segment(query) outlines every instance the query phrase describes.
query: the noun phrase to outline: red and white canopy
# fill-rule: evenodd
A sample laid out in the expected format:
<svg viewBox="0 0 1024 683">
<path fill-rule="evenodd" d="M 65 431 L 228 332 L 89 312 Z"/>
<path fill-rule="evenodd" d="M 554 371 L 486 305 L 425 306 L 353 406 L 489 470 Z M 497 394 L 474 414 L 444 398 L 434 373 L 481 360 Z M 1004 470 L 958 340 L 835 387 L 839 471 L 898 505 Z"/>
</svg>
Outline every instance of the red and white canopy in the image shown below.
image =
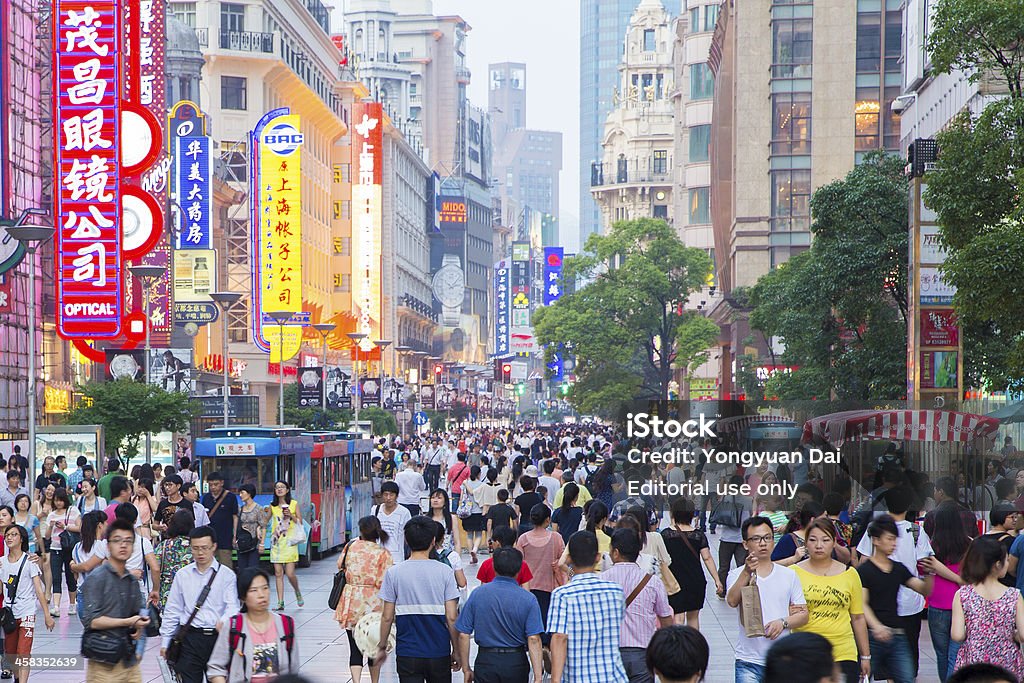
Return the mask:
<svg viewBox="0 0 1024 683">
<path fill-rule="evenodd" d="M 999 428 L 999 419 L 974 414 L 941 410 L 856 410 L 836 413 L 810 419 L 804 425 L 802 440 L 805 444 L 817 439 L 840 447 L 847 440 L 879 440 L 941 442 L 964 442 L 993 433 Z"/>
<path fill-rule="evenodd" d="M 738 432 L 757 424 L 767 423 L 792 422 L 792 418 L 779 414 L 752 414 L 750 415 L 744 415 L 734 416 L 716 420 L 713 427 L 713 431 L 718 434 Z"/>
</svg>

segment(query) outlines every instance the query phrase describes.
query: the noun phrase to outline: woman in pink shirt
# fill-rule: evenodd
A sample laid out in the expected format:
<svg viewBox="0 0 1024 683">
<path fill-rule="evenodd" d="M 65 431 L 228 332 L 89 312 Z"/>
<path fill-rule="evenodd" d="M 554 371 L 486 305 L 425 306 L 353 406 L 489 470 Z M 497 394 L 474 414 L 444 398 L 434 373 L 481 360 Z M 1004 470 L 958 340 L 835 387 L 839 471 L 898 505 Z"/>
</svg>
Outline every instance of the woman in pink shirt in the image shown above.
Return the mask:
<svg viewBox="0 0 1024 683">
<path fill-rule="evenodd" d="M 551 592 L 566 581 L 559 564 L 565 545 L 561 535 L 549 530 L 551 511 L 544 503 L 537 503 L 530 512 L 530 518 L 534 528 L 520 536 L 515 546 L 523 555 L 523 559 L 533 575 L 530 585 L 531 591 L 537 599 L 541 610 L 542 619 L 546 630 L 548 609 L 550 604 Z M 545 647 L 550 641 L 550 634 L 545 632 L 541 637 Z"/>
<path fill-rule="evenodd" d="M 940 504 L 935 512 L 934 536 L 929 540 L 934 554 L 923 559 L 920 564 L 925 571 L 935 574 L 934 587 L 928 601 L 928 625 L 935 654 L 940 682 L 945 683 L 946 679 L 953 671 L 960 643 L 951 640 L 952 606 L 955 593 L 964 582 L 960 575 L 960 563 L 971 542 L 964 528 L 957 505 L 951 502 Z"/>
</svg>

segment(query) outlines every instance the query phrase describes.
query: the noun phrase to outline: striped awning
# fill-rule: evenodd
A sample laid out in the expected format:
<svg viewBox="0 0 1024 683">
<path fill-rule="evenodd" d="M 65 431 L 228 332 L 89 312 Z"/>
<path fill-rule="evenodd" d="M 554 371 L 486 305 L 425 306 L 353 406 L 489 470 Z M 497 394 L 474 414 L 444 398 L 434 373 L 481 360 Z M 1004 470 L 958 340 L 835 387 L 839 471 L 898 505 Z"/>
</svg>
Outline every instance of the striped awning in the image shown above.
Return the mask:
<svg viewBox="0 0 1024 683">
<path fill-rule="evenodd" d="M 779 414 L 753 414 L 751 415 L 744 415 L 734 416 L 716 420 L 712 428 L 716 434 L 721 434 L 739 432 L 757 424 L 787 422 L 792 422 L 792 418 Z"/>
<path fill-rule="evenodd" d="M 991 417 L 954 411 L 934 410 L 859 410 L 841 412 L 809 419 L 804 425 L 802 441 L 806 443 L 816 440 L 840 446 L 846 441 L 857 440 L 881 440 L 935 442 L 964 442 L 993 433 L 999 428 L 999 420 Z"/>
</svg>

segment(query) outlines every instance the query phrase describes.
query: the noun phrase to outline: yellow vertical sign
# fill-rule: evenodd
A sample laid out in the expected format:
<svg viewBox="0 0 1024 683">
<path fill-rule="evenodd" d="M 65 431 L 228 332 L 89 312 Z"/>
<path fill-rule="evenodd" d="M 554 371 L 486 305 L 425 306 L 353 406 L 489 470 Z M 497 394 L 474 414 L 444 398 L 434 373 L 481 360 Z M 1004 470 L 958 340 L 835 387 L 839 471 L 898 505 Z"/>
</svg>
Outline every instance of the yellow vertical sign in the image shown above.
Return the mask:
<svg viewBox="0 0 1024 683">
<path fill-rule="evenodd" d="M 303 143 L 299 116 L 289 114 L 272 119 L 263 130 L 260 142 L 260 172 L 259 176 L 260 208 L 260 282 L 264 312 L 279 311 L 300 312 L 302 308 L 301 217 L 301 147 Z M 263 336 L 270 346 L 270 363 L 292 358 L 300 350 L 302 326 L 284 326 L 283 352 L 278 326 L 272 322 L 263 321 Z"/>
</svg>

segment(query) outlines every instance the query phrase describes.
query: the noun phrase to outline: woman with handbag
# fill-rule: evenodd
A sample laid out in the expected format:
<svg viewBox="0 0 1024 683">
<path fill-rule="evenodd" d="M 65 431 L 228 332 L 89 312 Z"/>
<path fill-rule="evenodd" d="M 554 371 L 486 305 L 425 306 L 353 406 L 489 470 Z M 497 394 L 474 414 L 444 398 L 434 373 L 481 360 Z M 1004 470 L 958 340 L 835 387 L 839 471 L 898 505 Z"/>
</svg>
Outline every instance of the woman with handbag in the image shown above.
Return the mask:
<svg viewBox="0 0 1024 683">
<path fill-rule="evenodd" d="M 279 676 L 296 677 L 301 663 L 294 620 L 286 615 L 269 612 L 270 596 L 269 574 L 258 568 L 248 568 L 239 572 L 236 581 L 241 612 L 235 615 L 227 615 L 221 622 L 217 639 L 207 663 L 206 678 L 210 683 L 268 683 Z"/>
<path fill-rule="evenodd" d="M 0 580 L 5 588 L 4 606 L 0 613 L 0 624 L 5 632 L 4 649 L 6 656 L 31 657 L 37 612 L 36 601 L 42 607 L 47 630 L 53 631 L 55 623 L 53 617 L 46 612 L 47 604 L 39 567 L 28 559 L 28 532 L 23 526 L 15 525 L 6 529 L 4 536 L 7 553 L 0 562 Z M 28 666 L 15 667 L 18 683 L 27 683 L 30 672 Z"/>
<path fill-rule="evenodd" d="M 64 575 L 69 594 L 69 613 L 77 613 L 76 598 L 77 585 L 75 576 L 71 569 L 71 552 L 78 541 L 81 524 L 81 516 L 77 508 L 71 504 L 66 489 L 60 488 L 54 494 L 54 509 L 48 516 L 47 536 L 50 542 L 50 558 L 53 599 L 50 615 L 54 617 L 61 617 L 60 605 L 62 590 L 61 574 Z"/>
<path fill-rule="evenodd" d="M 705 603 L 707 580 L 704 569 L 710 573 L 716 585 L 716 594 L 724 596 L 725 590 L 709 548 L 708 540 L 703 531 L 696 530 L 692 525 L 697 508 L 690 499 L 680 498 L 672 502 L 671 511 L 673 526 L 662 531 L 663 539 L 672 561 L 668 568 L 680 588 L 677 592 L 668 596 L 669 603 L 673 610 L 676 624 L 690 626 L 699 630 L 699 614 Z"/>
<path fill-rule="evenodd" d="M 263 545 L 266 524 L 263 509 L 255 502 L 254 497 L 256 493 L 255 488 L 252 484 L 242 484 L 239 488 L 239 497 L 242 503 L 239 509 L 235 548 L 237 552 L 237 562 L 236 567 L 239 571 L 244 568 L 259 568 L 260 549 Z"/>
<path fill-rule="evenodd" d="M 284 611 L 284 580 L 285 574 L 295 593 L 298 606 L 302 607 L 304 603 L 295 570 L 299 557 L 298 543 L 294 542 L 302 528 L 302 520 L 297 501 L 292 500 L 290 492 L 291 488 L 287 482 L 280 480 L 275 483 L 274 498 L 269 508 L 272 523 L 270 560 L 274 568 L 278 602 L 276 611 Z"/>
<path fill-rule="evenodd" d="M 388 539 L 387 533 L 383 530 L 377 517 L 372 515 L 361 518 L 358 523 L 360 537 L 351 541 L 344 549 L 338 559 L 338 572 L 344 572 L 344 586 L 333 617 L 346 632 L 349 645 L 349 664 L 353 682 L 361 680 L 364 658 L 354 639 L 353 629 L 365 613 L 382 611 L 382 604 L 378 596 L 385 572 L 394 563 L 391 554 L 383 545 Z M 381 663 L 367 658 L 372 683 L 379 683 Z"/>
</svg>

